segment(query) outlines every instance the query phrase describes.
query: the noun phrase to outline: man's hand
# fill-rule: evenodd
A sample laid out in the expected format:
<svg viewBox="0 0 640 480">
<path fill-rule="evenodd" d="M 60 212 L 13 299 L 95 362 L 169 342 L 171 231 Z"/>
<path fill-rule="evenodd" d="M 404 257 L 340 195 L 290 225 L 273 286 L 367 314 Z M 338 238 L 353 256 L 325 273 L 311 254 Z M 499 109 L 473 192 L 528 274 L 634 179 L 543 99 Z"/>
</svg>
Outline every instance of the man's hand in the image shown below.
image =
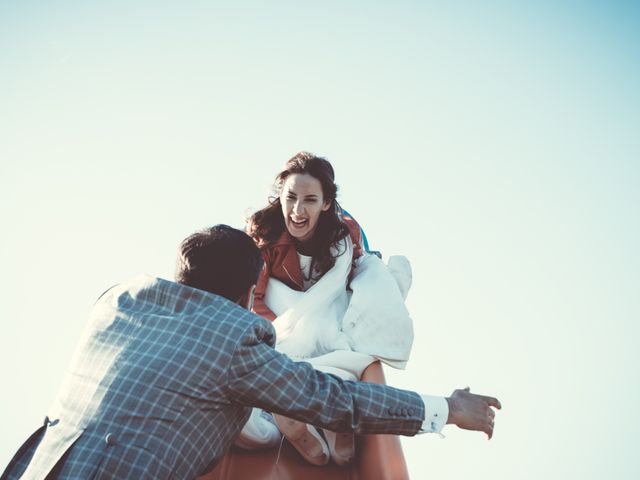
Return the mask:
<svg viewBox="0 0 640 480">
<path fill-rule="evenodd" d="M 501 405 L 497 398 L 479 395 L 470 393 L 469 387 L 461 390 L 455 390 L 450 397 L 446 399 L 449 406 L 449 411 L 448 424 L 454 424 L 463 429 L 485 432 L 490 440 L 493 434 L 495 413 L 492 407 L 500 409 Z"/>
</svg>

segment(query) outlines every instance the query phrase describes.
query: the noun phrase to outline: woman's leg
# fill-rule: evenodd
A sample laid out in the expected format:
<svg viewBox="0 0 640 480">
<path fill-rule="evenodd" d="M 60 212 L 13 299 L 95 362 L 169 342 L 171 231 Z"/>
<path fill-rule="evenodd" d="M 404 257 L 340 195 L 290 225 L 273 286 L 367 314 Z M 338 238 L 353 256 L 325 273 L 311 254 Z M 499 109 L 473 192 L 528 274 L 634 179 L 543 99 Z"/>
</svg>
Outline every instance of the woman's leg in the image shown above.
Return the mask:
<svg viewBox="0 0 640 480">
<path fill-rule="evenodd" d="M 353 432 L 347 432 L 337 433 L 324 429 L 323 432 L 329 448 L 331 458 L 337 465 L 344 466 L 350 464 L 353 460 L 355 456 L 355 437 Z"/>
</svg>

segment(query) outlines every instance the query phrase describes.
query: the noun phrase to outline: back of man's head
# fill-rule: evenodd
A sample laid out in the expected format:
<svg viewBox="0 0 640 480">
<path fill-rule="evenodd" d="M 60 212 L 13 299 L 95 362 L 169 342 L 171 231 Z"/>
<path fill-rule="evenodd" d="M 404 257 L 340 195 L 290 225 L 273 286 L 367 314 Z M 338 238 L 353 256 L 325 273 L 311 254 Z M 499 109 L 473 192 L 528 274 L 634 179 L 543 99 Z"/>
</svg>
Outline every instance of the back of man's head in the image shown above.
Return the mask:
<svg viewBox="0 0 640 480">
<path fill-rule="evenodd" d="M 249 288 L 257 282 L 258 276 L 263 265 L 263 259 L 255 243 L 248 235 L 241 231 L 228 226 L 220 224 L 193 234 L 182 241 L 179 248 L 175 277 L 176 282 L 220 295 L 234 302 L 247 292 Z"/>
</svg>

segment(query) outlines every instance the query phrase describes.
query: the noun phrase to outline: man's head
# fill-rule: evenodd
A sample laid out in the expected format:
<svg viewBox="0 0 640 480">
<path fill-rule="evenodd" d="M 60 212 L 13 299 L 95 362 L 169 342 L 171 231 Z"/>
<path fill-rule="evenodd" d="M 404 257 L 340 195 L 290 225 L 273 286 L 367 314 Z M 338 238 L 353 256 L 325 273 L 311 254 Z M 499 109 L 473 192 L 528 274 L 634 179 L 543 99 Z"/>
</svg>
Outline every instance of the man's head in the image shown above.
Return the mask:
<svg viewBox="0 0 640 480">
<path fill-rule="evenodd" d="M 263 259 L 253 240 L 242 231 L 222 224 L 194 233 L 181 242 L 179 249 L 175 277 L 176 282 L 220 295 L 234 302 L 245 303 L 248 299 L 250 291 L 257 281 L 259 273 L 263 265 Z"/>
</svg>

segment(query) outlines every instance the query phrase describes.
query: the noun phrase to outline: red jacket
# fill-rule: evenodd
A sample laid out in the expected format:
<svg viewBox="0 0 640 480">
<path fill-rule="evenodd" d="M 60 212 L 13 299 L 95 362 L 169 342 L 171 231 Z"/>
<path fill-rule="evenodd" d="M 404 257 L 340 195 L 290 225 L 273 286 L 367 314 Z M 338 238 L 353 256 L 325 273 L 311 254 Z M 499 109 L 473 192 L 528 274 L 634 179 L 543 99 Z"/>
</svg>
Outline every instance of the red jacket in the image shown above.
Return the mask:
<svg viewBox="0 0 640 480">
<path fill-rule="evenodd" d="M 303 291 L 304 281 L 294 240 L 286 229 L 277 241 L 262 250 L 262 255 L 265 263 L 257 282 L 254 295 L 254 302 L 252 311 L 271 321 L 275 320 L 276 316 L 267 306 L 264 301 L 265 294 L 269 278 L 273 277 L 295 290 Z M 360 227 L 351 217 L 343 216 L 342 218 L 348 226 L 350 231 L 350 236 L 354 246 L 353 255 L 354 260 L 362 255 L 362 245 Z"/>
</svg>

